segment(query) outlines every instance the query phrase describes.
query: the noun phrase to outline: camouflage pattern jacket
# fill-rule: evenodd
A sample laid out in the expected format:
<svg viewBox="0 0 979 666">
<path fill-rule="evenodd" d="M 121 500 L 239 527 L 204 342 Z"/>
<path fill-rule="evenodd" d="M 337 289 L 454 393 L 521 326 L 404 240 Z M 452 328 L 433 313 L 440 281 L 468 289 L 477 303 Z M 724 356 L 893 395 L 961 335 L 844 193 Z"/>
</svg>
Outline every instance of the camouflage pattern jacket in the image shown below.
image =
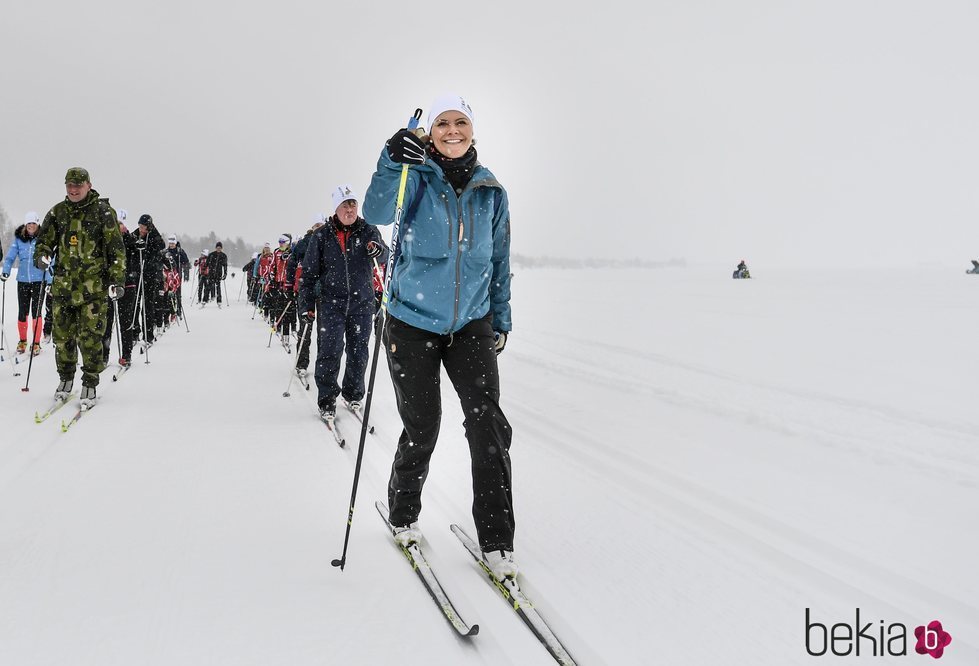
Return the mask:
<svg viewBox="0 0 979 666">
<path fill-rule="evenodd" d="M 82 202 L 72 203 L 67 198 L 53 207 L 46 215 L 38 232 L 35 256 L 56 257 L 52 297 L 68 304 L 78 305 L 108 296 L 106 290 L 109 284 L 124 285 L 126 261 L 123 242 L 116 216 L 107 199 L 101 199 L 93 188 Z"/>
</svg>

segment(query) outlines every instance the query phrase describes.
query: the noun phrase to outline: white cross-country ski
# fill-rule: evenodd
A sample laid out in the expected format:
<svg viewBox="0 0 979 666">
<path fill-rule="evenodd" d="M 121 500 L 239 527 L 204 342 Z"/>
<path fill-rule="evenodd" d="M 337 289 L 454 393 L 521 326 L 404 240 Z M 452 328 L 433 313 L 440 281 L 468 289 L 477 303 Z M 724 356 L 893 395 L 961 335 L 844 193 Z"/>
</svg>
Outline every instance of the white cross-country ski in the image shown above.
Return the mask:
<svg viewBox="0 0 979 666">
<path fill-rule="evenodd" d="M 61 426 L 62 432 L 67 433 L 72 426 L 79 421 L 82 415 L 94 408 L 96 403 L 90 406 L 80 405 L 74 415 L 69 419 L 67 421 L 63 420 Z"/>
<path fill-rule="evenodd" d="M 333 435 L 336 442 L 341 448 L 345 448 L 345 439 L 339 429 L 335 421 L 335 418 L 327 418 L 321 416 L 320 419 L 323 422 Z"/>
<path fill-rule="evenodd" d="M 479 631 L 479 625 L 468 625 L 461 617 L 448 597 L 427 560 L 419 543 L 413 543 L 406 546 L 397 545 L 409 562 L 430 595 L 454 629 L 462 636 L 469 637 L 477 635 Z M 394 527 L 390 524 L 388 510 L 384 503 L 378 501 L 374 504 L 392 535 L 394 535 Z"/>
<path fill-rule="evenodd" d="M 520 588 L 519 584 L 514 578 L 498 579 L 487 565 L 478 546 L 458 524 L 451 524 L 450 528 L 477 562 L 497 590 L 519 616 L 558 663 L 567 666 L 574 666 L 576 663 L 536 609 L 533 603 Z"/>
<path fill-rule="evenodd" d="M 48 418 L 55 412 L 73 399 L 77 394 L 73 392 L 63 399 L 54 399 L 49 407 L 45 412 L 41 413 L 35 412 L 35 422 L 39 424 L 46 420 Z"/>
<path fill-rule="evenodd" d="M 352 413 L 363 426 L 363 415 L 362 411 L 360 407 L 355 408 L 347 401 L 344 398 L 342 401 L 346 409 Z M 375 431 L 374 426 L 371 425 L 368 429 L 368 433 L 373 434 Z"/>
</svg>

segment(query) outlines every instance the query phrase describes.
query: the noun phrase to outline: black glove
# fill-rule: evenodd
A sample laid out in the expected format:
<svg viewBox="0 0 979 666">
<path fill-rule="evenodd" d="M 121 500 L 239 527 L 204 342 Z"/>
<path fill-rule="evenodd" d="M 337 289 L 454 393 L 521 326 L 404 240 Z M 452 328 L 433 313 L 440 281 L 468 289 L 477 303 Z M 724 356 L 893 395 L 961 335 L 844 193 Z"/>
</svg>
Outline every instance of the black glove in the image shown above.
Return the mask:
<svg viewBox="0 0 979 666">
<path fill-rule="evenodd" d="M 374 258 L 379 256 L 383 253 L 383 249 L 380 244 L 372 240 L 366 244 L 366 250 L 368 258 Z"/>
<path fill-rule="evenodd" d="M 235 277 L 235 273 L 233 271 L 231 274 L 231 278 L 234 278 Z"/>
<path fill-rule="evenodd" d="M 136 240 L 134 245 L 137 249 L 141 251 L 145 249 L 146 247 L 146 239 L 141 237 Z"/>
<path fill-rule="evenodd" d="M 307 311 L 301 315 L 303 322 L 307 324 L 313 324 L 315 321 L 315 311 Z"/>
<path fill-rule="evenodd" d="M 124 287 L 119 285 L 110 285 L 108 288 L 108 295 L 110 299 L 114 301 L 120 299 L 124 293 Z"/>
<path fill-rule="evenodd" d="M 402 129 L 393 135 L 386 145 L 388 155 L 393 161 L 404 164 L 423 164 L 425 161 L 425 146 L 421 139 L 412 132 L 406 129 Z"/>
<path fill-rule="evenodd" d="M 506 332 L 494 331 L 495 350 L 497 355 L 501 354 L 505 347 L 507 341 L 508 333 Z"/>
<path fill-rule="evenodd" d="M 45 255 L 41 254 L 35 254 L 34 259 L 34 263 L 36 267 L 42 270 L 47 270 L 50 265 L 51 261 L 49 257 Z"/>
<path fill-rule="evenodd" d="M 10 277 L 9 273 L 0 273 L 0 282 L 4 282 Z"/>
<path fill-rule="evenodd" d="M 286 294 L 286 298 L 290 301 L 295 301 L 296 299 L 296 292 L 290 289 L 289 289 L 284 292 Z"/>
</svg>

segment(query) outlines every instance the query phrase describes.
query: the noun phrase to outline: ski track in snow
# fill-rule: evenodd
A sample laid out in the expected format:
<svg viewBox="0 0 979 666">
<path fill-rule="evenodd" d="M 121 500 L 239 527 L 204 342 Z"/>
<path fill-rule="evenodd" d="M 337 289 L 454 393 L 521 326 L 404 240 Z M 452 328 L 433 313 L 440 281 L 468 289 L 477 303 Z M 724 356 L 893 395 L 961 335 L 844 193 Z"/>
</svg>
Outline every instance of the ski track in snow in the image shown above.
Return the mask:
<svg viewBox="0 0 979 666">
<path fill-rule="evenodd" d="M 501 362 L 504 409 L 512 424 L 517 546 L 527 592 L 581 664 L 660 663 L 809 664 L 802 640 L 803 609 L 810 606 L 823 622 L 849 621 L 857 605 L 867 617 L 908 623 L 940 618 L 955 638 L 942 663 L 974 663 L 979 657 L 979 585 L 971 573 L 976 540 L 961 526 L 975 524 L 979 424 L 954 401 L 921 401 L 907 369 L 948 364 L 944 390 L 969 389 L 951 370 L 967 341 L 970 293 L 953 289 L 939 302 L 933 295 L 946 278 L 928 275 L 897 299 L 876 279 L 838 286 L 796 275 L 736 285 L 691 271 L 523 271 L 514 281 L 514 333 Z M 189 308 L 191 334 L 173 328 L 116 384 L 107 370 L 99 389 L 100 405 L 65 434 L 59 430 L 70 404 L 39 426 L 31 418 L 54 390 L 51 349 L 35 359 L 29 393 L 20 393 L 24 377 L 1 377 L 5 431 L 0 457 L 0 663 L 146 664 L 391 663 L 549 664 L 554 662 L 484 578 L 447 526 L 456 521 L 472 534 L 470 464 L 460 410 L 450 383 L 443 380 L 443 420 L 420 521 L 437 574 L 465 620 L 482 628 L 473 640 L 456 638 L 391 540 L 371 504 L 386 497 L 386 484 L 400 429 L 385 362 L 380 360 L 365 453 L 345 572 L 329 566 L 341 552 L 361 425 L 342 407 L 337 416 L 348 446 L 341 450 L 315 415 L 316 386 L 282 397 L 295 356 L 268 342 L 268 327 L 241 301 L 227 309 Z M 645 325 L 623 327 L 635 336 L 608 336 L 607 323 L 637 313 L 621 282 L 639 285 L 656 310 Z M 881 319 L 934 320 L 902 339 L 880 341 L 872 317 L 859 321 L 871 303 Z M 829 334 L 846 329 L 852 383 L 838 385 Z M 714 341 L 703 324 L 734 317 L 743 325 Z M 943 538 L 914 539 L 914 530 L 929 525 Z M 574 308 L 552 296 L 560 288 L 573 295 Z M 934 359 L 908 345 L 917 335 Z M 902 349 L 902 367 L 894 369 L 892 349 Z M 880 382 L 868 381 L 862 371 L 880 373 Z M 784 330 L 803 338 L 781 340 Z"/>
</svg>

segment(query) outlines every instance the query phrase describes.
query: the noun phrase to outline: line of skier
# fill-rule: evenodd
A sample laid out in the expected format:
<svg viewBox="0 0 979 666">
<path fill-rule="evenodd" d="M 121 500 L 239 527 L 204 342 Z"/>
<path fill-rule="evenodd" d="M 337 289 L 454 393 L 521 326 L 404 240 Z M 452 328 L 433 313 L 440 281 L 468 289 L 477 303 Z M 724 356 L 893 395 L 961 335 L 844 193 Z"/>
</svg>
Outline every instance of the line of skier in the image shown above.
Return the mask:
<svg viewBox="0 0 979 666">
<path fill-rule="evenodd" d="M 471 456 L 474 494 L 472 510 L 481 551 L 488 567 L 502 579 L 516 576 L 510 460 L 511 427 L 501 409 L 498 355 L 504 350 L 511 329 L 509 252 L 510 220 L 507 191 L 476 156 L 471 106 L 458 94 L 437 97 L 428 114 L 429 134 L 406 128 L 396 131 L 383 146 L 369 187 L 362 201 L 348 184 L 332 191 L 333 215 L 312 227 L 294 247 L 292 234 L 282 234 L 274 252 L 268 243 L 246 268 L 248 297 L 280 336 L 288 352 L 295 330 L 298 372 L 309 362 L 309 343 L 315 330 L 317 343 L 315 374 L 320 418 L 330 423 L 340 399 L 356 410 L 364 399 L 369 337 L 375 328 L 384 346 L 403 429 L 390 475 L 388 497 L 390 522 L 401 545 L 418 543 L 422 488 L 439 433 L 441 416 L 440 373 L 444 366 L 460 399 Z M 56 397 L 70 396 L 80 351 L 82 359 L 82 405 L 95 403 L 99 374 L 108 361 L 105 344 L 109 308 L 129 334 L 123 342 L 120 362 L 127 361 L 141 329 L 147 350 L 169 314 L 181 316 L 180 277 L 186 278 L 182 254 L 167 252 L 149 214 L 140 217 L 139 229 L 128 234 L 108 201 L 94 190 L 87 170 L 76 166 L 65 175 L 66 198 L 47 213 L 38 232 L 32 262 L 39 270 L 52 272 L 53 332 L 59 380 Z M 198 296 L 202 304 L 213 295 L 220 304 L 227 263 L 214 267 L 210 259 L 196 262 L 203 287 Z M 375 225 L 393 225 L 391 253 Z"/>
<path fill-rule="evenodd" d="M 114 330 L 118 341 L 120 367 L 130 366 L 133 346 L 142 340 L 144 354 L 156 339 L 158 333 L 184 317 L 181 294 L 182 276 L 190 269 L 187 257 L 172 235 L 165 244 L 149 213 L 141 215 L 133 232 L 126 227 L 127 210 L 116 210 L 93 189 L 88 170 L 73 166 L 65 175 L 66 198 L 51 208 L 40 223 L 37 213 L 28 212 L 6 255 L 0 277 L 4 282 L 4 307 L 6 298 L 6 283 L 16 262 L 18 287 L 18 353 L 26 353 L 28 313 L 33 321 L 32 354 L 40 354 L 42 330 L 45 343 L 52 342 L 59 379 L 54 399 L 67 400 L 73 395 L 74 381 L 81 355 L 82 387 L 80 398 L 83 407 L 89 408 L 95 405 L 100 375 L 108 365 Z M 47 311 L 42 325 L 40 315 L 42 309 Z"/>
</svg>

